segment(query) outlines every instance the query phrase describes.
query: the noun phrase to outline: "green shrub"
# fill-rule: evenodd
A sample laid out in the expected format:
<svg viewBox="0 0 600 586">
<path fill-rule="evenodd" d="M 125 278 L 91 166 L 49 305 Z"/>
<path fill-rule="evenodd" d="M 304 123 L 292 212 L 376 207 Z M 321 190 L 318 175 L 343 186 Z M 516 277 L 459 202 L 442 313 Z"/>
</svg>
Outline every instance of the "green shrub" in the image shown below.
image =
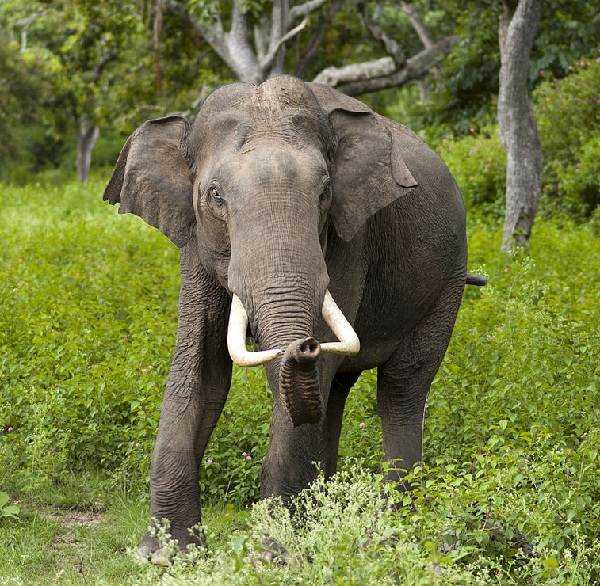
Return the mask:
<svg viewBox="0 0 600 586">
<path fill-rule="evenodd" d="M 545 156 L 549 160 L 558 160 L 576 162 L 582 145 L 598 134 L 600 127 L 600 61 L 585 60 L 580 62 L 574 72 L 562 79 L 550 81 L 540 84 L 534 93 L 535 111 Z"/>
<path fill-rule="evenodd" d="M 564 207 L 588 215 L 600 205 L 600 136 L 597 136 L 582 144 L 577 155 L 577 160 L 573 163 L 566 162 L 559 160 L 553 160 L 549 162 L 548 169 L 551 176 L 555 178 L 557 182 L 556 189 Z"/>
<path fill-rule="evenodd" d="M 589 216 L 600 202 L 600 97 L 600 61 L 582 61 L 571 75 L 559 80 L 545 82 L 539 85 L 534 94 L 535 110 L 545 162 L 543 180 L 544 199 L 542 203 L 542 210 L 563 212 L 577 216 Z M 476 207 L 499 218 L 503 213 L 505 193 L 505 174 L 506 156 L 499 139 L 497 125 L 484 128 L 478 135 L 464 137 L 456 140 L 446 139 L 440 143 L 438 151 L 456 179 L 468 207 Z"/>
<path fill-rule="evenodd" d="M 585 60 L 579 63 L 574 73 L 562 79 L 541 84 L 535 92 L 536 113 L 545 161 L 544 191 L 550 201 L 572 213 L 588 216 L 600 202 L 600 166 L 598 159 L 600 152 L 598 137 L 600 131 L 600 61 Z"/>
<path fill-rule="evenodd" d="M 551 478 L 559 484 L 539 483 L 537 468 L 511 453 L 512 449 L 490 446 L 488 452 L 501 454 L 500 462 L 487 454 L 461 466 L 450 464 L 417 468 L 411 476 L 413 487 L 410 493 L 400 493 L 382 483 L 382 477 L 352 467 L 329 482 L 320 479 L 297 497 L 292 514 L 276 500 L 264 501 L 254 506 L 247 524 L 230 535 L 224 546 L 182 557 L 161 578 L 168 584 L 475 584 L 504 583 L 535 584 L 592 584 L 599 578 L 600 543 L 586 539 L 584 530 L 567 507 L 564 511 L 564 522 L 553 506 L 563 507 L 566 501 L 553 502 L 559 491 L 576 492 L 580 481 L 566 478 L 561 469 L 563 462 L 558 450 L 553 450 L 559 472 Z M 565 545 L 551 533 L 555 529 L 562 533 L 564 525 L 572 535 Z M 539 503 L 547 499 L 547 516 L 539 513 Z M 146 576 L 152 581 L 158 572 L 150 567 Z"/>
<path fill-rule="evenodd" d="M 475 206 L 481 207 L 485 211 L 497 214 L 502 213 L 505 191 L 505 176 L 506 156 L 495 127 L 489 127 L 483 135 L 469 136 L 454 141 L 448 140 L 442 142 L 439 149 L 440 155 L 451 171 L 460 189 L 467 208 Z"/>
</svg>

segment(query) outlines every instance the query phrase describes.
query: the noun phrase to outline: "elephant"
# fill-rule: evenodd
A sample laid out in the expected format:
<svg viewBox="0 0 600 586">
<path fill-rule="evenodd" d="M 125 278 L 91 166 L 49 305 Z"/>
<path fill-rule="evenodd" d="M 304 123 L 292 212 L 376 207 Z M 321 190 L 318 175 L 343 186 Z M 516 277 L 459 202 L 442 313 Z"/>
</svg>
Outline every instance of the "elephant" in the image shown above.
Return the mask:
<svg viewBox="0 0 600 586">
<path fill-rule="evenodd" d="M 273 400 L 269 449 L 262 464 L 260 497 L 279 496 L 286 502 L 315 479 L 320 468 L 328 478 L 335 473 L 343 412 L 349 392 L 363 370 L 377 368 L 376 403 L 382 426 L 385 459 L 389 464 L 386 480 L 402 483 L 403 473 L 421 459 L 424 415 L 428 390 L 446 352 L 466 283 L 483 284 L 480 278 L 468 275 L 465 209 L 457 186 L 444 162 L 405 126 L 379 115 L 365 104 L 328 86 L 283 75 L 258 84 L 235 83 L 219 87 L 204 100 L 193 123 L 177 114 L 144 122 L 125 142 L 103 198 L 161 231 L 180 249 L 181 285 L 176 343 L 163 401 L 150 473 L 152 519 L 169 521 L 171 535 L 182 549 L 203 539 L 189 530 L 201 521 L 199 474 L 202 456 L 225 403 L 230 385 L 233 362 L 241 366 L 264 365 Z M 139 553 L 146 559 L 156 559 L 160 543 L 149 533 L 142 538 Z"/>
</svg>

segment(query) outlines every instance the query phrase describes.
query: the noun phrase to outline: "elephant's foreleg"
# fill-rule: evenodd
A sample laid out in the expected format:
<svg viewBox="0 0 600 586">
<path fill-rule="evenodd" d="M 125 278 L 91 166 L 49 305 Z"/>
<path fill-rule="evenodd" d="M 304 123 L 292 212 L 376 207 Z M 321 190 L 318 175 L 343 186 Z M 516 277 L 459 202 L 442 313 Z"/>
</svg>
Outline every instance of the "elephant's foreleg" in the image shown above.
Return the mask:
<svg viewBox="0 0 600 586">
<path fill-rule="evenodd" d="M 387 480 L 400 480 L 406 471 L 422 458 L 422 446 L 423 424 L 427 396 L 430 386 L 442 360 L 449 342 L 462 296 L 464 283 L 457 283 L 447 287 L 431 311 L 401 343 L 387 362 L 378 368 L 377 385 L 377 404 L 383 430 L 383 444 L 386 461 L 392 466 L 387 475 Z"/>
<path fill-rule="evenodd" d="M 332 382 L 327 404 L 325 424 L 325 432 L 326 450 L 324 467 L 326 476 L 329 477 L 336 473 L 337 468 L 338 450 L 345 404 L 351 388 L 359 377 L 359 373 L 338 373 L 334 377 Z"/>
<path fill-rule="evenodd" d="M 183 547 L 200 540 L 199 536 L 192 536 L 189 530 L 201 520 L 198 476 L 201 459 L 212 431 L 222 410 L 229 389 L 231 377 L 231 364 L 226 347 L 226 325 L 229 308 L 229 300 L 226 292 L 207 275 L 198 262 L 194 242 L 182 250 L 181 263 L 182 280 L 179 305 L 179 321 L 176 346 L 162 406 L 159 430 L 152 459 L 151 482 L 151 510 L 154 520 L 168 520 L 172 537 Z M 156 539 L 147 534 L 140 547 L 140 554 L 149 558 L 158 547 Z"/>
</svg>

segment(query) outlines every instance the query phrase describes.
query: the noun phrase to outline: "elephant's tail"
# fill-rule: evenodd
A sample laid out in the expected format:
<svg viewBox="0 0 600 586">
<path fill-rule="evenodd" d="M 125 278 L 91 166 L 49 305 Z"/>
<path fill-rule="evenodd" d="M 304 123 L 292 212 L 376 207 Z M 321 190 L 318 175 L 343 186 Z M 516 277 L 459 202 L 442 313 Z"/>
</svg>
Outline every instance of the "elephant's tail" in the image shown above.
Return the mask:
<svg viewBox="0 0 600 586">
<path fill-rule="evenodd" d="M 475 275 L 467 273 L 465 281 L 466 285 L 472 285 L 482 287 L 486 285 L 488 281 L 486 277 L 478 275 Z"/>
</svg>

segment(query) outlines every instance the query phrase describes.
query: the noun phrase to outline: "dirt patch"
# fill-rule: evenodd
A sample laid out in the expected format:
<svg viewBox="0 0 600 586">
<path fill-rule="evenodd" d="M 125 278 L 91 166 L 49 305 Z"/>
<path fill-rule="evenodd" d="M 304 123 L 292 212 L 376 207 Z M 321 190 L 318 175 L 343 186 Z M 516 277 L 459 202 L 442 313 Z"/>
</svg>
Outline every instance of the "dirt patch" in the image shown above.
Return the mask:
<svg viewBox="0 0 600 586">
<path fill-rule="evenodd" d="M 104 514 L 99 511 L 70 510 L 66 511 L 57 510 L 53 509 L 48 511 L 39 511 L 39 514 L 44 518 L 50 521 L 55 522 L 64 527 L 85 526 L 95 525 L 101 523 L 104 519 Z"/>
<path fill-rule="evenodd" d="M 72 532 L 68 532 L 61 534 L 57 534 L 54 538 L 52 542 L 53 546 L 64 547 L 76 547 L 80 543 Z"/>
</svg>

